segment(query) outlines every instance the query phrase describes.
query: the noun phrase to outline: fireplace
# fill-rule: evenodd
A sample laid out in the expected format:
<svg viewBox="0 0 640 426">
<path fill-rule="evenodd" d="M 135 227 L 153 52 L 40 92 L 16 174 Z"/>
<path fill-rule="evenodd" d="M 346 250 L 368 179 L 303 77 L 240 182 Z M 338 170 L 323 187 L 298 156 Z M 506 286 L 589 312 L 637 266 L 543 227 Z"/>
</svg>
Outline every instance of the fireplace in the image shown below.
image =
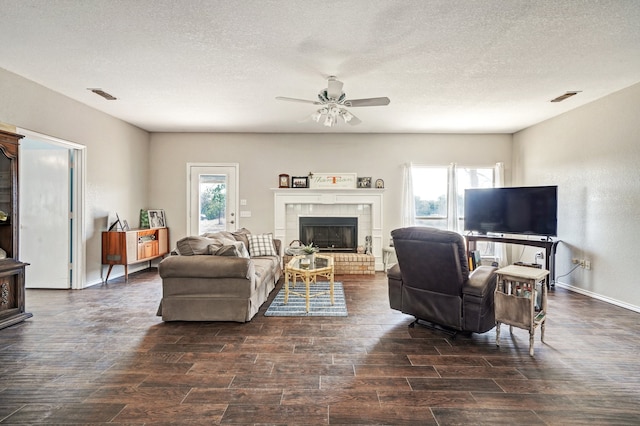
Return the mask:
<svg viewBox="0 0 640 426">
<path fill-rule="evenodd" d="M 371 253 L 375 259 L 374 264 L 375 271 L 383 271 L 383 248 L 389 239 L 383 237 L 383 194 L 385 190 L 372 188 L 367 190 L 346 188 L 336 189 L 273 188 L 274 196 L 274 238 L 280 239 L 284 244 L 290 244 L 294 241 L 301 240 L 300 231 L 300 217 L 348 217 L 357 218 L 357 234 L 354 238 L 356 248 L 356 252 L 339 252 L 331 255 L 350 259 L 367 254 L 358 255 L 357 246 L 367 246 L 366 236 L 370 236 Z M 340 262 L 336 261 L 336 271 L 340 270 L 337 266 Z M 355 270 L 343 273 L 357 273 Z"/>
<path fill-rule="evenodd" d="M 312 243 L 322 251 L 331 252 L 356 252 L 358 237 L 357 233 L 358 225 L 358 219 L 355 217 L 299 217 L 299 231 L 300 239 L 304 244 L 308 244 Z"/>
</svg>

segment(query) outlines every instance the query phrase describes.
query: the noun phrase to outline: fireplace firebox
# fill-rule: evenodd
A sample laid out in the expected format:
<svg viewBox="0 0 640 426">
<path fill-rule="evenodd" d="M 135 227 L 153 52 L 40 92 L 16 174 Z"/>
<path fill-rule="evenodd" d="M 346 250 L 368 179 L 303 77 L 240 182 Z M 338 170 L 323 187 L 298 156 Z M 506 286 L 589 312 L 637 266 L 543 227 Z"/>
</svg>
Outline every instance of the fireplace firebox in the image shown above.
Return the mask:
<svg viewBox="0 0 640 426">
<path fill-rule="evenodd" d="M 322 251 L 329 252 L 357 252 L 357 237 L 358 219 L 355 217 L 299 217 L 299 233 L 300 239 L 304 244 L 308 244 L 312 243 Z"/>
</svg>

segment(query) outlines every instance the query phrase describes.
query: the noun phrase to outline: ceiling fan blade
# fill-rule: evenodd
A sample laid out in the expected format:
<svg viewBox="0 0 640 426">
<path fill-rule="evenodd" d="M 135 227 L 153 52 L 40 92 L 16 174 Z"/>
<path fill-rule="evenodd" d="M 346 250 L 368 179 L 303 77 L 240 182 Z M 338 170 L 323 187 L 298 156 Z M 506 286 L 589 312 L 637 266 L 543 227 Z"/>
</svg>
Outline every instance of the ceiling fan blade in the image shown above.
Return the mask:
<svg viewBox="0 0 640 426">
<path fill-rule="evenodd" d="M 276 97 L 276 100 L 288 101 L 292 102 L 307 103 L 317 105 L 321 105 L 321 103 L 317 101 L 307 100 L 294 98 L 277 96 L 279 97 Z"/>
<path fill-rule="evenodd" d="M 337 80 L 335 76 L 330 76 L 328 80 L 327 96 L 332 99 L 338 99 L 342 94 L 343 82 Z"/>
<path fill-rule="evenodd" d="M 349 125 L 357 125 L 361 123 L 362 121 L 358 118 L 352 114 L 351 113 L 352 117 L 348 122 Z"/>
<path fill-rule="evenodd" d="M 296 121 L 299 123 L 304 123 L 312 121 L 316 121 L 313 118 L 313 114 L 310 114 L 305 117 Z"/>
<path fill-rule="evenodd" d="M 346 100 L 343 104 L 348 107 L 353 107 L 376 106 L 385 106 L 390 103 L 390 99 L 387 97 L 380 97 L 376 98 L 370 98 L 358 99 Z"/>
</svg>

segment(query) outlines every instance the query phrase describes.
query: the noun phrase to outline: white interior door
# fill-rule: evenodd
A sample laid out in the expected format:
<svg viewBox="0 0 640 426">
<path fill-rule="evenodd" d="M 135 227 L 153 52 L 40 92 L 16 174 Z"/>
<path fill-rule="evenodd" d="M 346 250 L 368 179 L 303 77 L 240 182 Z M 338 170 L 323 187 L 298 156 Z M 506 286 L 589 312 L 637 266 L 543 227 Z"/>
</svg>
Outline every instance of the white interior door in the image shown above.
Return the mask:
<svg viewBox="0 0 640 426">
<path fill-rule="evenodd" d="M 238 180 L 239 168 L 238 164 L 187 164 L 188 180 L 188 202 L 187 228 L 191 235 L 199 235 L 210 232 L 214 232 L 223 230 L 232 231 L 236 230 L 238 225 L 237 217 L 238 205 Z"/>
<path fill-rule="evenodd" d="M 19 183 L 20 199 L 20 260 L 30 264 L 27 269 L 26 288 L 70 289 L 71 285 L 70 264 L 71 260 L 70 205 L 71 182 L 70 175 L 70 149 L 38 140 L 23 138 L 20 143 L 19 169 L 20 173 Z"/>
</svg>

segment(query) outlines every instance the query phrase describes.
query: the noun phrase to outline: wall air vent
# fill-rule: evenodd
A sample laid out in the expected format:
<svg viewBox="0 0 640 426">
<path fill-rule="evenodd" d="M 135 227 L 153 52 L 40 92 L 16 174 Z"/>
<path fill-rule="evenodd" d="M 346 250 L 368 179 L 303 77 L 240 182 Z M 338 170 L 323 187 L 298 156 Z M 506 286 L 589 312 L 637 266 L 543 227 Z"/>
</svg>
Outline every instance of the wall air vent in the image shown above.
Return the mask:
<svg viewBox="0 0 640 426">
<path fill-rule="evenodd" d="M 581 92 L 579 91 L 569 91 L 564 94 L 557 97 L 551 100 L 550 102 L 560 102 Z"/>
<path fill-rule="evenodd" d="M 106 92 L 101 89 L 97 88 L 89 88 L 86 90 L 89 90 L 98 95 L 108 100 L 116 100 L 117 98 Z"/>
</svg>

